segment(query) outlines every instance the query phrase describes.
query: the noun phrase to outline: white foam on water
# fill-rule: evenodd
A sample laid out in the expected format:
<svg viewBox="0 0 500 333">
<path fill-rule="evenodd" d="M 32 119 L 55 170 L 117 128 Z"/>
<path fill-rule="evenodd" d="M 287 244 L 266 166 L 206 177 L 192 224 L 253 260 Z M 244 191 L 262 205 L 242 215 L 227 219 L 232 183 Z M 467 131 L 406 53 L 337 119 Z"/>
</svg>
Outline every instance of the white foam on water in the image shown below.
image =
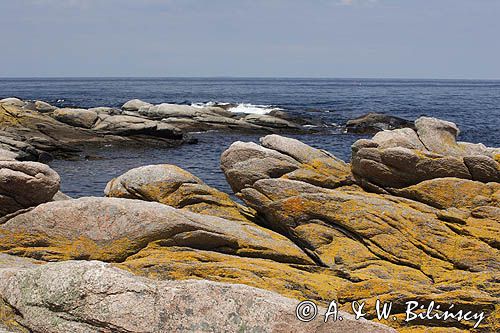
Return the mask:
<svg viewBox="0 0 500 333">
<path fill-rule="evenodd" d="M 238 113 L 255 114 L 264 115 L 274 111 L 282 110 L 281 108 L 273 107 L 269 105 L 255 105 L 247 103 L 242 103 L 240 104 L 239 104 L 235 107 L 229 109 L 230 112 Z"/>
<path fill-rule="evenodd" d="M 273 111 L 284 110 L 270 105 L 255 105 L 248 103 L 241 103 L 237 105 L 228 109 L 228 111 L 235 113 L 255 114 L 264 115 L 269 113 Z M 233 103 L 217 102 L 210 101 L 206 103 L 192 103 L 191 106 L 198 108 L 230 105 Z"/>
<path fill-rule="evenodd" d="M 191 106 L 193 107 L 200 108 L 209 107 L 213 107 L 219 105 L 228 105 L 231 103 L 226 103 L 210 101 L 211 102 L 203 103 L 192 103 Z"/>
</svg>

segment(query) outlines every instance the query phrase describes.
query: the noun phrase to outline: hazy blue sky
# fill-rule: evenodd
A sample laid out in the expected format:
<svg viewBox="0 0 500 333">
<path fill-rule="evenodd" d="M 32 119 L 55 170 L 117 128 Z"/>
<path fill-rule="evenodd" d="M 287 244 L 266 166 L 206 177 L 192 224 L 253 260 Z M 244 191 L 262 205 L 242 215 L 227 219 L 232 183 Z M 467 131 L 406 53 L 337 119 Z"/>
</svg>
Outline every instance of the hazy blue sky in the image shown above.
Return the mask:
<svg viewBox="0 0 500 333">
<path fill-rule="evenodd" d="M 27 76 L 263 76 L 447 78 L 479 78 L 500 79 L 500 0 L 181 0 L 0 0 L 0 77 Z"/>
</svg>

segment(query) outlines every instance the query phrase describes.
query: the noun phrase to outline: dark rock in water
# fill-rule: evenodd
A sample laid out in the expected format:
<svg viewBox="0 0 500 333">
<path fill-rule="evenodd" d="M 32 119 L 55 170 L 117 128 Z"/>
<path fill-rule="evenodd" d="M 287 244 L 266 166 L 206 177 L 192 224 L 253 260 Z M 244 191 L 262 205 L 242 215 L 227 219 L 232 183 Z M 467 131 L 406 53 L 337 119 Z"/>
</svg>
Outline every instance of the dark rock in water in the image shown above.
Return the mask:
<svg viewBox="0 0 500 333">
<path fill-rule="evenodd" d="M 393 116 L 377 113 L 369 113 L 354 119 L 347 121 L 346 126 L 346 131 L 349 133 L 368 134 L 372 134 L 384 130 L 391 130 L 401 128 L 415 128 L 414 122 L 401 118 Z"/>
</svg>

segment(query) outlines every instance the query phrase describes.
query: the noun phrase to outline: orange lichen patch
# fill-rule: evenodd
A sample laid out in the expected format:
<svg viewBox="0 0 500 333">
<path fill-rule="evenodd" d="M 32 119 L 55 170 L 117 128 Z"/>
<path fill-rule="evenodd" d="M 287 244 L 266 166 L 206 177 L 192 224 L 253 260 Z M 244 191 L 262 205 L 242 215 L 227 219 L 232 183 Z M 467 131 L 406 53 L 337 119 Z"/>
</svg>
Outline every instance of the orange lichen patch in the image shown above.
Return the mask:
<svg viewBox="0 0 500 333">
<path fill-rule="evenodd" d="M 276 202 L 268 209 L 271 213 L 266 216 L 278 225 L 286 225 L 293 228 L 312 219 L 323 221 L 323 225 L 329 225 L 342 231 L 351 238 L 361 239 L 366 248 L 380 258 L 396 264 L 416 268 L 431 276 L 439 275 L 443 271 L 451 269 L 455 266 L 477 270 L 485 270 L 498 264 L 497 251 L 488 246 L 482 241 L 453 233 L 444 221 L 439 221 L 434 214 L 423 212 L 378 198 L 365 196 L 361 198 L 343 194 L 336 198 L 331 192 L 327 198 L 324 194 L 312 195 L 305 195 Z"/>
<path fill-rule="evenodd" d="M 168 195 L 156 196 L 158 202 L 178 208 L 182 208 L 193 212 L 208 215 L 215 216 L 232 220 L 243 221 L 247 222 L 253 217 L 254 213 L 252 210 L 237 204 L 227 194 L 203 184 L 186 184 L 181 185 L 178 189 Z M 150 185 L 144 190 L 148 193 Z"/>
<path fill-rule="evenodd" d="M 498 236 L 500 233 L 500 226 L 499 222 L 492 219 L 484 218 L 478 218 L 470 217 L 465 220 L 465 225 L 458 224 L 452 223 L 448 223 L 447 226 L 456 233 L 470 237 L 474 237 L 486 243 L 495 248 L 500 248 L 500 240 Z"/>
<path fill-rule="evenodd" d="M 454 303 L 459 307 L 475 309 L 481 307 L 489 314 L 493 312 L 494 298 L 479 290 L 473 285 L 463 290 L 455 291 L 443 291 L 435 287 L 430 279 L 424 279 L 420 282 L 401 276 L 387 277 L 386 279 L 373 277 L 366 280 L 350 280 L 356 271 L 346 272 L 341 270 L 307 266 L 281 264 L 273 261 L 257 258 L 245 258 L 224 254 L 179 247 L 163 247 L 156 244 L 151 245 L 116 266 L 130 271 L 136 274 L 159 280 L 172 279 L 176 280 L 191 279 L 206 279 L 219 282 L 240 283 L 273 291 L 292 298 L 316 300 L 318 304 L 325 306 L 332 300 L 337 300 L 345 311 L 350 311 L 350 301 L 366 302 L 368 308 L 374 308 L 377 298 L 384 302 L 393 302 L 393 315 L 403 319 L 406 301 L 417 300 L 423 304 L 427 304 L 436 299 L 442 304 Z M 383 323 L 395 327 L 401 327 L 403 320 L 392 322 L 388 321 Z M 479 279 L 480 274 L 476 274 L 476 281 L 486 282 L 486 278 Z M 376 315 L 373 310 L 367 317 L 372 320 Z M 431 321 L 433 325 L 440 325 L 439 321 Z M 466 323 L 462 327 L 471 327 L 470 323 Z M 492 327 L 488 321 L 485 327 Z"/>
<path fill-rule="evenodd" d="M 295 196 L 297 197 L 292 197 L 284 200 L 282 201 L 283 213 L 288 212 L 290 213 L 290 216 L 293 216 L 301 214 L 305 210 L 306 206 L 306 202 L 299 196 Z"/>
<path fill-rule="evenodd" d="M 431 205 L 431 206 L 443 209 L 453 207 L 465 207 L 469 208 L 491 204 L 492 202 L 497 201 L 493 198 L 493 194 L 498 190 L 498 184 L 492 183 L 487 184 L 470 180 L 455 178 L 437 178 L 435 179 L 423 181 L 415 185 L 400 189 L 390 189 L 394 194 Z"/>
<path fill-rule="evenodd" d="M 301 249 L 296 246 L 285 237 L 258 226 L 242 222 L 241 229 L 244 235 L 238 237 L 200 230 L 180 232 L 174 235 L 155 233 L 132 239 L 125 237 L 107 240 L 95 241 L 86 237 L 68 238 L 53 236 L 48 236 L 43 233 L 31 233 L 27 231 L 13 232 L 5 230 L 0 230 L 0 252 L 50 261 L 54 261 L 74 259 L 93 260 L 100 260 L 108 262 L 119 262 L 136 253 L 151 243 L 160 243 L 166 246 L 186 246 L 195 249 L 203 249 L 249 257 L 264 258 L 276 261 L 310 265 L 315 264 Z"/>
<path fill-rule="evenodd" d="M 292 266 L 258 258 L 246 258 L 208 251 L 193 250 L 188 248 L 172 247 L 167 248 L 151 245 L 117 266 L 131 271 L 137 274 L 157 279 L 172 279 L 179 280 L 196 278 L 229 283 L 240 283 L 277 292 L 290 297 L 301 299 L 313 299 L 326 301 L 337 297 L 336 292 L 340 285 L 349 282 L 333 275 L 325 274 L 325 269 L 319 268 L 310 270 L 309 266 Z"/>
<path fill-rule="evenodd" d="M 351 171 L 349 165 L 342 162 L 331 159 L 323 158 L 317 158 L 319 159 L 314 159 L 307 163 L 301 164 L 300 168 L 281 177 L 280 178 L 301 181 L 315 185 L 320 185 L 325 188 L 334 188 L 342 185 L 348 182 L 351 178 Z"/>
<path fill-rule="evenodd" d="M 228 194 L 221 192 L 202 183 L 201 180 L 197 183 L 190 183 L 188 182 L 180 184 L 168 180 L 164 181 L 156 181 L 140 185 L 135 184 L 133 189 L 126 187 L 126 180 L 125 185 L 119 184 L 120 178 L 112 180 L 108 185 L 107 190 L 107 196 L 111 197 L 135 199 L 157 202 L 177 208 L 183 209 L 201 214 L 215 216 L 231 220 L 248 222 L 253 220 L 255 213 L 253 210 L 235 203 Z M 168 164 L 167 168 L 174 168 L 175 172 L 179 177 L 183 176 L 187 179 L 195 177 L 186 171 Z"/>
<path fill-rule="evenodd" d="M 90 239 L 84 237 L 80 237 L 75 239 L 68 239 L 61 237 L 50 237 L 41 233 L 31 234 L 27 232 L 11 232 L 0 229 L 0 241 L 1 239 L 0 251 L 8 254 L 26 257 L 48 261 L 58 261 L 75 259 L 84 260 L 121 261 L 139 250 L 146 245 L 139 242 L 135 242 L 124 238 L 98 244 Z"/>
</svg>

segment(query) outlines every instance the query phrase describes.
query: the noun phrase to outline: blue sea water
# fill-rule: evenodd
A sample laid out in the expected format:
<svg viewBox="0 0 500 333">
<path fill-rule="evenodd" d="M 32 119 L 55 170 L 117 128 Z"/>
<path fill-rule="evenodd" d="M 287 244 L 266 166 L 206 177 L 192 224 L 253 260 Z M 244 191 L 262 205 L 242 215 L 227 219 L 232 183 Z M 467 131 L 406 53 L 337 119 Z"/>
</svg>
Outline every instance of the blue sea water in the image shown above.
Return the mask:
<svg viewBox="0 0 500 333">
<path fill-rule="evenodd" d="M 128 100 L 137 98 L 153 103 L 199 103 L 212 101 L 277 106 L 292 114 L 320 119 L 331 127 L 329 133 L 301 135 L 293 135 L 310 145 L 327 150 L 347 161 L 350 157 L 350 145 L 362 136 L 342 133 L 338 126 L 350 119 L 368 112 L 379 112 L 414 120 L 423 114 L 455 122 L 461 129 L 460 140 L 500 147 L 500 81 L 450 80 L 335 79 L 229 78 L 67 78 L 52 79 L 0 79 L 0 98 L 14 96 L 24 99 L 39 99 L 58 106 L 71 106 L 86 107 L 109 106 L 119 107 Z M 199 144 L 170 148 L 149 147 L 122 149 L 107 147 L 84 153 L 103 157 L 99 160 L 55 161 L 50 164 L 62 176 L 62 190 L 71 196 L 101 195 L 107 181 L 134 167 L 150 164 L 165 163 L 175 164 L 190 171 L 211 185 L 225 191 L 231 192 L 219 167 L 220 154 L 234 141 L 258 141 L 257 135 L 206 133 L 196 134 Z"/>
</svg>

